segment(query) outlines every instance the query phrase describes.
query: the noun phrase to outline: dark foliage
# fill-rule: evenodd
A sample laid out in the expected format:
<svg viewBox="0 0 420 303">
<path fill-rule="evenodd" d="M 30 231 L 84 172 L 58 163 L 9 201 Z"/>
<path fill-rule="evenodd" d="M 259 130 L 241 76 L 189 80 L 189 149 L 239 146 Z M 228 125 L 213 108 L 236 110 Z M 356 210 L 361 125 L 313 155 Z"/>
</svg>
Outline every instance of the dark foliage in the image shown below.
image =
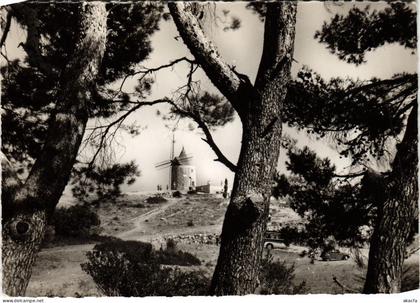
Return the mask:
<svg viewBox="0 0 420 303">
<path fill-rule="evenodd" d="M 77 205 L 66 208 L 57 208 L 51 218 L 50 224 L 54 226 L 55 232 L 57 236 L 63 236 L 67 237 L 72 236 L 78 236 L 82 237 L 91 235 L 95 232 L 95 228 L 100 227 L 100 221 L 98 215 L 88 207 Z"/>
<path fill-rule="evenodd" d="M 321 159 L 317 158 L 316 154 L 310 151 L 308 147 L 305 147 L 301 150 L 297 150 L 293 151 L 289 150 L 287 154 L 289 160 L 286 164 L 287 169 L 298 175 L 302 176 L 306 182 L 311 183 L 315 183 L 321 187 L 328 185 L 330 183 L 335 171 L 335 166 L 331 164 L 330 160 L 327 158 Z M 280 179 L 279 182 L 283 182 Z"/>
<path fill-rule="evenodd" d="M 260 20 L 260 21 L 264 21 L 266 12 L 266 6 L 264 2 L 260 2 L 256 1 L 254 2 L 249 2 L 246 7 L 251 10 L 256 14 L 257 14 Z"/>
<path fill-rule="evenodd" d="M 166 250 L 171 251 L 175 251 L 177 247 L 177 243 L 174 239 L 170 238 L 166 240 Z"/>
<path fill-rule="evenodd" d="M 203 295 L 207 293 L 209 283 L 209 279 L 200 271 L 183 272 L 177 268 L 163 266 L 160 264 L 168 264 L 179 263 L 179 259 L 176 259 L 174 251 L 154 251 L 150 243 L 146 243 L 131 241 L 114 241 L 112 242 L 96 245 L 93 251 L 87 253 L 88 258 L 88 262 L 81 265 L 83 270 L 92 276 L 99 289 L 106 295 L 111 296 L 172 296 Z M 182 253 L 183 257 L 188 254 Z"/>
<path fill-rule="evenodd" d="M 114 164 L 109 167 L 102 168 L 94 166 L 92 167 L 85 166 L 73 168 L 72 176 L 73 176 L 71 183 L 73 185 L 72 190 L 73 196 L 80 201 L 85 202 L 90 201 L 90 203 L 97 204 L 101 202 L 115 200 L 121 193 L 120 186 L 125 183 L 128 185 L 135 183 L 135 178 L 140 175 L 137 165 L 133 161 L 125 164 Z M 93 202 L 90 198 L 94 197 Z"/>
<path fill-rule="evenodd" d="M 208 295 L 208 291 L 210 283 L 210 279 L 201 271 L 183 271 L 177 268 L 173 269 L 170 269 L 170 273 L 166 283 L 163 284 L 160 288 L 160 295 L 167 296 L 203 296 Z"/>
<path fill-rule="evenodd" d="M 307 67 L 298 72 L 297 79 L 290 83 L 285 106 L 284 117 L 287 123 L 291 126 L 306 130 L 308 134 L 323 138 L 328 135 L 334 139 L 338 150 L 342 156 L 352 158 L 354 164 L 365 162 L 369 160 L 369 156 L 380 159 L 385 155 L 388 139 L 397 137 L 404 129 L 404 123 L 407 113 L 414 105 L 412 97 L 417 92 L 417 75 L 411 75 L 407 74 L 397 75 L 390 79 L 386 80 L 373 79 L 367 83 L 340 79 L 333 79 L 327 82 Z"/>
<path fill-rule="evenodd" d="M 182 193 L 178 191 L 176 191 L 172 193 L 172 197 L 177 198 L 181 198 L 182 197 Z"/>
<path fill-rule="evenodd" d="M 33 34 L 32 44 L 24 41 L 21 45 L 27 54 L 23 59 L 9 62 L 1 69 L 2 77 L 2 108 L 4 112 L 2 116 L 2 149 L 8 158 L 17 161 L 24 173 L 38 156 L 41 147 L 44 141 L 49 118 L 53 115 L 56 102 L 59 98 L 58 94 L 61 83 L 61 72 L 72 57 L 73 47 L 76 37 L 79 14 L 79 4 L 69 3 L 28 3 L 11 4 L 10 9 L 14 19 L 24 28 Z M 106 49 L 96 87 L 92 87 L 89 111 L 90 117 L 108 117 L 129 106 L 126 102 L 112 102 L 113 96 L 117 96 L 116 91 L 111 90 L 105 86 L 126 75 L 132 73 L 136 65 L 148 57 L 151 51 L 150 37 L 158 28 L 163 13 L 164 5 L 158 2 L 138 2 L 130 4 L 113 3 L 107 3 L 108 17 L 108 31 Z M 125 94 L 120 94 L 117 99 L 128 101 L 129 97 Z M 30 17 L 35 12 L 35 19 Z"/>
<path fill-rule="evenodd" d="M 233 121 L 235 112 L 230 102 L 216 94 L 212 94 L 206 91 L 202 92 L 200 91 L 196 93 L 189 93 L 188 100 L 184 100 L 185 104 L 180 106 L 181 112 L 175 108 L 172 109 L 172 113 L 176 115 L 173 118 L 177 116 L 184 118 L 194 116 L 206 124 L 209 129 L 213 129 Z"/>
<path fill-rule="evenodd" d="M 147 207 L 145 205 L 141 203 L 137 203 L 133 204 L 129 203 L 131 204 L 127 204 L 126 207 L 137 208 L 143 208 Z"/>
<path fill-rule="evenodd" d="M 187 252 L 170 250 L 166 249 L 168 250 L 164 250 L 156 251 L 155 255 L 155 259 L 157 263 L 167 265 L 190 266 L 192 266 L 201 265 L 201 261 L 198 258 L 191 254 Z"/>
<path fill-rule="evenodd" d="M 234 16 L 231 16 L 231 18 L 229 26 L 225 26 L 223 29 L 224 31 L 235 30 L 239 29 L 241 26 L 241 20 L 238 18 Z"/>
<path fill-rule="evenodd" d="M 167 202 L 167 201 L 168 200 L 163 197 L 159 195 L 155 195 L 157 196 L 148 197 L 145 201 L 145 203 L 152 204 L 159 204 Z"/>
<path fill-rule="evenodd" d="M 260 294 L 277 294 L 275 295 L 283 294 L 291 295 L 298 294 L 303 294 L 307 293 L 306 282 L 304 281 L 299 284 L 294 284 L 293 281 L 295 278 L 294 272 L 295 268 L 294 265 L 287 266 L 285 262 L 273 261 L 273 257 L 268 253 L 263 259 L 259 279 L 260 279 L 261 287 Z"/>
<path fill-rule="evenodd" d="M 307 237 L 305 232 L 300 230 L 299 228 L 290 226 L 282 227 L 279 231 L 279 235 L 282 240 L 283 238 L 283 243 L 287 246 L 288 246 L 293 243 L 293 244 L 300 245 L 305 245 L 307 242 Z"/>
<path fill-rule="evenodd" d="M 358 246 L 369 240 L 371 230 L 377 215 L 377 210 L 390 194 L 387 190 L 389 181 L 387 173 L 379 174 L 365 168 L 372 160 L 389 161 L 393 154 L 386 148 L 395 144 L 405 130 L 408 113 L 417 108 L 417 74 L 397 74 L 388 79 L 374 79 L 363 81 L 337 78 L 326 81 L 306 66 L 290 84 L 284 110 L 285 120 L 290 126 L 296 127 L 319 139 L 327 137 L 335 143 L 337 151 L 344 157 L 350 157 L 354 171 L 362 171 L 358 179 L 350 176 L 342 179 L 334 177 L 334 168 L 327 162 L 322 165 L 322 161 L 313 152 L 292 150 L 288 154 L 290 160 L 287 167 L 292 173 L 291 177 L 276 176 L 276 186 L 273 190 L 273 195 L 285 198 L 297 212 L 308 220 L 305 230 L 307 245 L 313 248 L 324 246 L 327 238 L 332 237 L 341 245 Z M 416 13 L 408 3 L 390 3 L 383 11 L 376 11 L 369 8 L 362 10 L 354 7 L 347 16 L 337 15 L 314 35 L 341 59 L 350 63 L 359 64 L 363 62 L 365 53 L 388 43 L 397 43 L 414 50 L 416 43 Z"/>
<path fill-rule="evenodd" d="M 369 240 L 369 235 L 363 234 L 363 226 L 371 227 L 376 217 L 377 206 L 382 200 L 378 200 L 378 195 L 372 196 L 371 192 L 376 190 L 362 182 L 352 184 L 347 182 L 343 182 L 334 177 L 336 169 L 330 163 L 328 159 L 320 159 L 310 148 L 306 147 L 300 150 L 296 148 L 288 151 L 289 160 L 286 165 L 292 176 L 279 175 L 275 177 L 277 185 L 273 188 L 273 193 L 288 200 L 291 206 L 296 212 L 307 220 L 303 231 L 296 228 L 284 228 L 281 232 L 283 237 L 294 243 L 304 243 L 312 248 L 324 247 L 328 238 L 333 237 L 340 245 L 353 246 L 360 246 Z"/>
<path fill-rule="evenodd" d="M 125 241 L 117 239 L 112 241 L 102 243 L 95 246 L 94 249 L 101 252 L 105 252 L 109 251 L 114 252 L 120 252 L 126 254 L 130 258 L 139 262 L 151 258 L 153 250 L 153 246 L 149 243 L 137 241 Z"/>
<path fill-rule="evenodd" d="M 223 198 L 227 198 L 228 196 L 228 181 L 226 178 L 224 181 L 223 194 Z"/>
<path fill-rule="evenodd" d="M 94 248 L 94 250 L 102 252 L 116 252 L 125 254 L 132 262 L 145 262 L 154 259 L 158 264 L 188 266 L 197 265 L 201 264 L 200 260 L 193 255 L 176 249 L 176 243 L 167 242 L 167 246 L 166 249 L 154 250 L 152 244 L 138 241 L 132 241 L 115 240 L 98 244 Z"/>
<path fill-rule="evenodd" d="M 336 15 L 328 22 L 324 23 L 322 30 L 316 32 L 315 37 L 322 43 L 326 44 L 330 51 L 335 54 L 341 59 L 351 63 L 360 64 L 365 62 L 364 57 L 365 53 L 381 46 L 387 43 L 397 43 L 403 46 L 414 50 L 417 44 L 416 33 L 416 9 L 409 4 L 401 2 L 390 3 L 383 11 L 371 10 L 368 6 L 363 10 L 356 7 L 352 8 L 345 16 L 341 15 Z"/>
</svg>

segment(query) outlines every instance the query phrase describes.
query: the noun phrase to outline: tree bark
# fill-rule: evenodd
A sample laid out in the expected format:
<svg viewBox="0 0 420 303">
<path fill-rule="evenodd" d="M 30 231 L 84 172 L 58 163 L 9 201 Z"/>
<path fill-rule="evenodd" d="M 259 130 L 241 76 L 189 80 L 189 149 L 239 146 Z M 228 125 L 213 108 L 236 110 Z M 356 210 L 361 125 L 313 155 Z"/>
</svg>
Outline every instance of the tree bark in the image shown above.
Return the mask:
<svg viewBox="0 0 420 303">
<path fill-rule="evenodd" d="M 257 287 L 263 248 L 263 237 L 267 223 L 272 182 L 278 159 L 281 143 L 281 113 L 287 85 L 290 78 L 290 70 L 292 58 L 295 32 L 296 3 L 290 2 L 267 3 L 263 52 L 255 85 L 251 84 L 246 76 L 226 68 L 213 44 L 208 42 L 194 16 L 188 12 L 188 4 L 171 3 L 169 7 L 181 37 L 210 79 L 232 104 L 237 111 L 243 123 L 242 146 L 236 170 L 231 199 L 226 213 L 221 236 L 221 245 L 218 260 L 211 284 L 210 293 L 216 295 L 241 295 L 253 293 Z"/>
<path fill-rule="evenodd" d="M 407 242 L 413 226 L 413 222 L 417 222 L 418 216 L 418 169 L 417 165 L 418 161 L 417 138 L 418 134 L 417 115 L 417 102 L 415 102 L 408 119 L 405 133 L 402 141 L 397 148 L 397 152 L 392 165 L 392 170 L 387 188 L 386 199 L 379 210 L 377 220 L 371 240 L 369 254 L 368 268 L 363 292 L 368 294 L 375 293 L 397 293 L 401 291 L 402 269 L 406 251 Z"/>
<path fill-rule="evenodd" d="M 61 98 L 57 103 L 54 116 L 51 120 L 46 140 L 41 152 L 23 185 L 17 187 L 11 180 L 12 174 L 8 168 L 7 179 L 3 179 L 2 186 L 3 223 L 2 236 L 3 245 L 2 254 L 3 276 L 3 291 L 10 296 L 23 296 L 30 278 L 33 264 L 43 238 L 47 214 L 54 209 L 69 179 L 85 129 L 88 117 L 87 108 L 87 102 L 89 87 L 94 84 L 105 49 L 106 35 L 106 24 L 107 14 L 104 2 L 80 3 L 80 29 L 78 42 L 75 46 L 74 55 L 64 71 L 61 81 Z"/>
</svg>

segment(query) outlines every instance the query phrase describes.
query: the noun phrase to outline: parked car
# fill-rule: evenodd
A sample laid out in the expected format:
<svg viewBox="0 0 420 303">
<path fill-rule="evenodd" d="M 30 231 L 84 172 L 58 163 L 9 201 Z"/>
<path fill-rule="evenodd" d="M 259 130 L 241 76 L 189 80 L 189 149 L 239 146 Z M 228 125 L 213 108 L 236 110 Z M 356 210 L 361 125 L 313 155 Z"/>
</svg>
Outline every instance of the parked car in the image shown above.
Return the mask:
<svg viewBox="0 0 420 303">
<path fill-rule="evenodd" d="M 264 246 L 266 249 L 283 248 L 288 245 L 284 239 L 280 237 L 279 233 L 274 231 L 269 231 L 265 233 L 264 238 Z"/>
<path fill-rule="evenodd" d="M 323 261 L 331 261 L 346 260 L 350 258 L 350 255 L 345 253 L 343 253 L 336 249 L 332 249 L 334 250 L 327 250 L 329 251 L 324 250 L 321 254 L 320 256 Z"/>
</svg>

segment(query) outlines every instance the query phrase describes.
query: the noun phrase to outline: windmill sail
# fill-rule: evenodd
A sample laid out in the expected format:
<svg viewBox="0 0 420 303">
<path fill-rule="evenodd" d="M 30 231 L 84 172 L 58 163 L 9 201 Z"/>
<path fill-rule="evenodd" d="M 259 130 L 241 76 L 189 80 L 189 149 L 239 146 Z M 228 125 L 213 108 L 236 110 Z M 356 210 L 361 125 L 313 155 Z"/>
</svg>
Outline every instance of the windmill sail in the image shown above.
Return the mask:
<svg viewBox="0 0 420 303">
<path fill-rule="evenodd" d="M 171 149 L 170 154 L 170 159 L 159 162 L 155 164 L 155 168 L 160 169 L 164 169 L 169 168 L 169 182 L 171 190 L 190 190 L 195 188 L 196 184 L 196 176 L 195 167 L 191 165 L 192 156 L 186 153 L 184 146 L 178 156 L 174 156 L 174 150 L 175 138 L 173 134 Z"/>
<path fill-rule="evenodd" d="M 159 168 L 167 165 L 171 165 L 172 164 L 172 160 L 165 160 L 167 161 L 163 161 L 155 165 L 155 168 Z"/>
</svg>

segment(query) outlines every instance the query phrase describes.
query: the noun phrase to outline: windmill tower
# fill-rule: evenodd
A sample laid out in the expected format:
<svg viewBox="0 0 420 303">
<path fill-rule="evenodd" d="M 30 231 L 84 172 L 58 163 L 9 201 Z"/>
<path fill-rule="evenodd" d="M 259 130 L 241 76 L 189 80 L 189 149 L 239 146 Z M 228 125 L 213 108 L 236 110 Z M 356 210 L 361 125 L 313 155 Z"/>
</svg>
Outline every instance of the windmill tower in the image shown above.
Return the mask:
<svg viewBox="0 0 420 303">
<path fill-rule="evenodd" d="M 162 169 L 169 168 L 169 182 L 171 190 L 183 191 L 194 190 L 196 186 L 196 169 L 191 163 L 192 156 L 189 156 L 186 152 L 183 146 L 179 155 L 175 157 L 174 152 L 175 138 L 173 135 L 171 148 L 170 159 L 160 162 L 155 165 L 155 168 Z"/>
</svg>

